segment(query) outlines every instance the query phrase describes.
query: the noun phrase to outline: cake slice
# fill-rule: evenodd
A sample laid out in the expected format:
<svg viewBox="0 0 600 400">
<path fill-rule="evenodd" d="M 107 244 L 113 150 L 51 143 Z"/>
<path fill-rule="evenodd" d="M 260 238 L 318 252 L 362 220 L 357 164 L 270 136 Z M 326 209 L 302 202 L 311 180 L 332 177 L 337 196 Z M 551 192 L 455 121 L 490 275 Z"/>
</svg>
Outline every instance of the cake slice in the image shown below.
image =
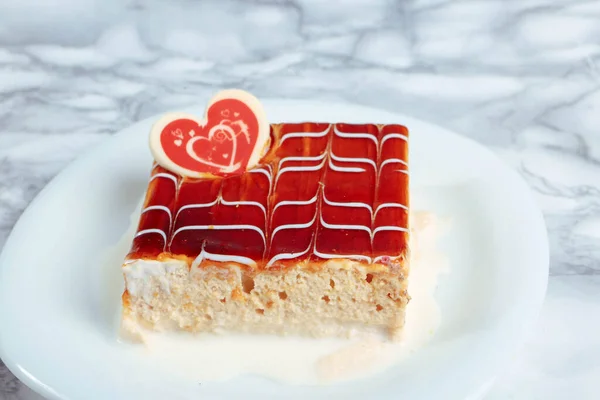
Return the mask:
<svg viewBox="0 0 600 400">
<path fill-rule="evenodd" d="M 123 328 L 135 334 L 140 328 L 200 332 L 236 331 L 317 336 L 344 336 L 359 331 L 384 331 L 394 338 L 403 326 L 407 302 L 409 213 L 408 130 L 400 125 L 305 123 L 287 123 L 270 125 L 270 146 L 256 166 L 236 176 L 196 178 L 182 177 L 154 164 L 137 232 L 122 268 L 126 285 L 122 298 Z"/>
</svg>

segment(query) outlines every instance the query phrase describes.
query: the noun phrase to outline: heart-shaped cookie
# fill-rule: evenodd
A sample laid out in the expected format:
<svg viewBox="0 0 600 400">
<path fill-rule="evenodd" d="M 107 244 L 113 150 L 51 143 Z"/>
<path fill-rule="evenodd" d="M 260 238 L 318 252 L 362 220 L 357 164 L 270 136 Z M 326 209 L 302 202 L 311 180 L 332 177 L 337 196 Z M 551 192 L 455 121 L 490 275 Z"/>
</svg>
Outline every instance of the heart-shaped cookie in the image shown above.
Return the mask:
<svg viewBox="0 0 600 400">
<path fill-rule="evenodd" d="M 208 103 L 204 120 L 199 121 L 192 115 L 181 113 L 171 113 L 164 116 L 153 125 L 150 136 L 150 149 L 158 164 L 179 175 L 198 178 L 213 176 L 225 176 L 239 174 L 255 166 L 264 152 L 269 138 L 269 124 L 262 106 L 256 98 L 247 92 L 233 89 L 220 92 Z"/>
</svg>

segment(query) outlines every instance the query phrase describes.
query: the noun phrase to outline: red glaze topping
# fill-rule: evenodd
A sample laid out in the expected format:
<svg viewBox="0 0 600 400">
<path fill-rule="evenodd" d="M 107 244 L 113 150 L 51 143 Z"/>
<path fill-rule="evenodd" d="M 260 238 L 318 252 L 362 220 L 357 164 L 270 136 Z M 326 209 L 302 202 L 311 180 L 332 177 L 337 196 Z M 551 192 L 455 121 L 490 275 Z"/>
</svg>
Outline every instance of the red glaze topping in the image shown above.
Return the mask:
<svg viewBox="0 0 600 400">
<path fill-rule="evenodd" d="M 402 264 L 407 255 L 408 235 L 408 130 L 401 125 L 367 125 L 305 123 L 301 124 L 275 124 L 271 126 L 272 146 L 257 167 L 239 176 L 210 179 L 181 178 L 158 166 L 154 167 L 138 229 L 129 258 L 155 258 L 164 253 L 170 256 L 184 256 L 201 261 L 231 261 L 257 268 L 279 268 L 301 261 L 317 262 L 334 258 L 339 259 L 348 258 L 369 264 L 378 263 L 389 265 Z"/>
</svg>

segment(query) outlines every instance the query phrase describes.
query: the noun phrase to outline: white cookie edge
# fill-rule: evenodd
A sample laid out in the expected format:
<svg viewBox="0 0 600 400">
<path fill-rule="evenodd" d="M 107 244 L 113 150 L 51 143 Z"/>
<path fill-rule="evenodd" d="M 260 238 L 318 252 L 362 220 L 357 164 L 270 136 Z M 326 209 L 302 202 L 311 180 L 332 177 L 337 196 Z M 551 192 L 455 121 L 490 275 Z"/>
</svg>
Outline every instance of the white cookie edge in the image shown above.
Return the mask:
<svg viewBox="0 0 600 400">
<path fill-rule="evenodd" d="M 205 126 L 207 122 L 207 113 L 210 106 L 218 101 L 225 99 L 236 99 L 245 103 L 252 111 L 257 118 L 258 126 L 258 135 L 256 143 L 245 170 L 251 169 L 257 165 L 260 159 L 266 152 L 266 146 L 270 137 L 270 126 L 263 107 L 259 100 L 251 94 L 245 91 L 238 89 L 227 89 L 217 93 L 208 103 L 205 109 L 204 117 L 201 121 L 193 115 L 188 113 L 178 112 L 167 113 L 160 117 L 152 126 L 149 138 L 149 146 L 152 154 L 156 162 L 164 168 L 179 175 L 194 178 L 216 178 L 216 175 L 206 172 L 199 172 L 187 169 L 177 165 L 166 155 L 161 145 L 160 136 L 164 128 L 173 121 L 179 119 L 189 119 L 201 126 Z"/>
</svg>

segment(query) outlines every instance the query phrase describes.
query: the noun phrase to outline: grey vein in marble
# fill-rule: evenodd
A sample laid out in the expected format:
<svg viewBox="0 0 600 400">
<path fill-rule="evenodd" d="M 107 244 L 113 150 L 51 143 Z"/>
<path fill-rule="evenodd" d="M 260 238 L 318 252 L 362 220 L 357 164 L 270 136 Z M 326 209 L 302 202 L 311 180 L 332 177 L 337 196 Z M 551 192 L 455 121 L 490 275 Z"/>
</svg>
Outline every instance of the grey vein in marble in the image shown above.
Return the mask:
<svg viewBox="0 0 600 400">
<path fill-rule="evenodd" d="M 489 147 L 520 172 L 534 190 L 548 224 L 552 258 L 549 294 L 538 329 L 516 362 L 516 367 L 498 380 L 488 399 L 596 399 L 600 393 L 592 378 L 598 375 L 600 324 L 592 318 L 600 314 L 600 55 L 600 2 L 581 0 L 457 0 L 415 0 L 410 2 L 386 0 L 350 0 L 342 4 L 317 0 L 193 1 L 90 0 L 53 2 L 27 0 L 0 3 L 0 246 L 27 204 L 51 178 L 79 153 L 99 143 L 104 138 L 144 117 L 198 103 L 222 87 L 241 87 L 259 96 L 321 99 L 351 102 L 387 109 L 435 122 L 472 138 Z M 38 399 L 0 366 L 0 400 Z"/>
</svg>

